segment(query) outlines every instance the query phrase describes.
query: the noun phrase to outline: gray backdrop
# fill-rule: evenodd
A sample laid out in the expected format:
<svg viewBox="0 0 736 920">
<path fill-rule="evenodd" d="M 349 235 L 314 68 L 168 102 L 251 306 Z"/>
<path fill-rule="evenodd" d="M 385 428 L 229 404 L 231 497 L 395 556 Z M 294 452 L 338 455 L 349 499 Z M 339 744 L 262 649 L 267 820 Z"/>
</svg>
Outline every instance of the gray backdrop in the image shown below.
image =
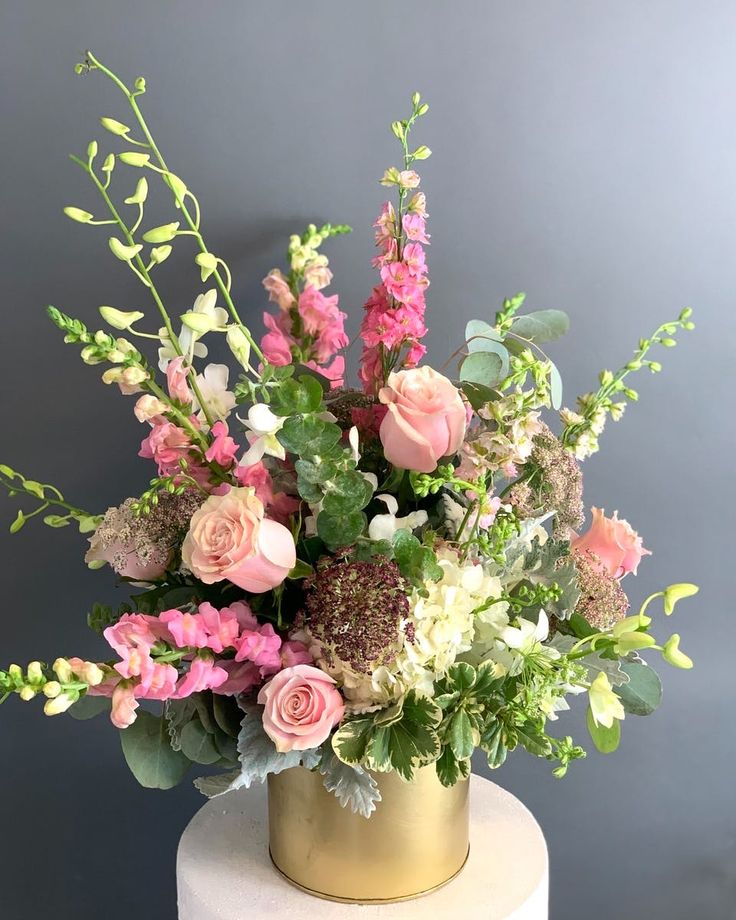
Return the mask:
<svg viewBox="0 0 736 920">
<path fill-rule="evenodd" d="M 100 510 L 144 489 L 152 468 L 135 456 L 141 432 L 129 402 L 103 386 L 45 319 L 42 306 L 50 302 L 92 321 L 101 302 L 131 309 L 145 302 L 142 288 L 106 250 L 106 233 L 72 224 L 60 213 L 66 203 L 100 210 L 91 190 L 65 155 L 84 151 L 102 113 L 129 120 L 121 98 L 102 76 L 74 77 L 72 66 L 88 45 L 129 80 L 144 72 L 150 88 L 143 102 L 169 162 L 201 197 L 210 245 L 231 261 L 240 305 L 260 333 L 261 277 L 281 259 L 287 235 L 312 220 L 349 221 L 355 234 L 329 246 L 337 284 L 353 333 L 373 281 L 371 225 L 384 194 L 375 181 L 399 152 L 387 125 L 406 111 L 410 92 L 419 87 L 432 106 L 417 138 L 436 152 L 422 169 L 431 217 L 430 359 L 441 364 L 469 318 L 489 316 L 504 295 L 526 289 L 531 308 L 566 308 L 574 334 L 554 347 L 570 399 L 593 386 L 597 370 L 624 362 L 640 336 L 691 303 L 699 328 L 662 357 L 665 373 L 637 381 L 642 401 L 604 435 L 604 451 L 586 463 L 586 500 L 619 511 L 639 529 L 654 554 L 626 585 L 634 602 L 668 582 L 692 579 L 704 588 L 674 619 L 697 669 L 668 673 L 662 709 L 649 720 L 626 719 L 621 751 L 609 759 L 593 753 L 562 782 L 552 779 L 549 765 L 519 754 L 494 777 L 531 807 L 546 832 L 552 859 L 553 920 L 732 918 L 736 899 L 731 580 L 733 417 L 736 9 L 733 3 L 666 0 L 417 3 L 141 2 L 2 0 L 0 28 L 3 307 L 0 337 L 1 460 L 57 485 L 78 503 Z M 141 790 L 127 772 L 111 726 L 46 717 L 14 698 L 3 707 L 0 737 L 0 880 L 3 919 L 175 917 L 174 860 L 178 835 L 202 801 L 188 783 L 167 794 Z M 86 571 L 81 537 L 32 525 L 13 538 L 1 525 L 2 662 L 100 650 L 83 619 L 92 601 L 120 597 L 109 574 Z M 173 312 L 183 312 L 202 288 L 187 259 L 171 260 L 161 273 Z M 579 712 L 559 724 L 585 740 Z M 9 523 L 15 507 L 0 495 L 0 514 Z"/>
</svg>

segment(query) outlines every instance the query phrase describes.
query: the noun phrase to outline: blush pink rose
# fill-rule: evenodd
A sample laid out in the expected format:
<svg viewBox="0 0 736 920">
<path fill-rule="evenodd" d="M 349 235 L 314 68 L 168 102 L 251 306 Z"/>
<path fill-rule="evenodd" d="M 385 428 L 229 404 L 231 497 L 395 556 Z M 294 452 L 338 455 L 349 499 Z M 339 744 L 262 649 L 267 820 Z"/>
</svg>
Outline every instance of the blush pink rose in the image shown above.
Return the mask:
<svg viewBox="0 0 736 920">
<path fill-rule="evenodd" d="M 593 520 L 590 528 L 571 542 L 571 549 L 594 557 L 594 561 L 613 577 L 620 578 L 629 573 L 636 574 L 640 562 L 643 556 L 652 554 L 643 545 L 642 539 L 625 520 L 620 520 L 616 511 L 611 519 L 606 517 L 603 509 L 592 507 Z"/>
<path fill-rule="evenodd" d="M 344 714 L 344 702 L 334 680 L 318 668 L 304 664 L 283 669 L 277 674 L 259 691 L 258 702 L 264 706 L 263 721 L 264 730 L 273 741 L 278 751 L 307 750 L 319 746 L 342 719 Z"/>
<path fill-rule="evenodd" d="M 441 458 L 457 452 L 462 444 L 466 428 L 466 411 L 459 392 L 450 380 L 428 367 L 421 367 L 390 374 L 386 386 L 381 388 L 378 395 L 381 403 L 387 406 L 388 411 L 381 424 L 379 432 L 386 459 L 397 467 L 427 473 L 434 471 Z"/>
<path fill-rule="evenodd" d="M 227 580 L 247 591 L 262 594 L 282 583 L 296 562 L 296 550 L 291 532 L 284 526 L 264 516 L 264 507 L 252 488 L 233 488 L 227 494 L 210 496 L 194 514 L 182 547 L 182 560 L 189 570 L 206 584 Z"/>
</svg>

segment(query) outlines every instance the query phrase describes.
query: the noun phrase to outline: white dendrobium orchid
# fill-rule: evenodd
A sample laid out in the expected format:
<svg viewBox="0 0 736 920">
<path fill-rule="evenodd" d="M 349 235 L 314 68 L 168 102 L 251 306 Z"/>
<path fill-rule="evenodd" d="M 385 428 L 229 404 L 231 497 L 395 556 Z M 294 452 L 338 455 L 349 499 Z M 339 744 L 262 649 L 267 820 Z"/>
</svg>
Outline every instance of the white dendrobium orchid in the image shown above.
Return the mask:
<svg viewBox="0 0 736 920">
<path fill-rule="evenodd" d="M 423 510 L 413 512 L 403 517 L 395 517 L 398 510 L 398 503 L 395 497 L 389 494 L 382 494 L 375 497 L 384 502 L 388 510 L 387 514 L 376 515 L 369 524 L 369 537 L 373 540 L 391 540 L 394 534 L 399 530 L 412 530 L 426 523 L 429 515 Z"/>
<path fill-rule="evenodd" d="M 187 363 L 191 364 L 194 357 L 205 358 L 208 353 L 207 347 L 198 340 L 207 332 L 226 327 L 228 320 L 227 310 L 216 306 L 217 292 L 214 288 L 196 298 L 191 311 L 185 314 L 191 324 L 183 323 L 179 335 L 179 343 L 183 353 L 187 358 Z M 164 373 L 169 362 L 177 353 L 169 339 L 166 328 L 161 328 L 158 333 L 162 346 L 159 350 L 159 367 Z"/>
<path fill-rule="evenodd" d="M 247 421 L 241 419 L 247 430 L 246 437 L 250 445 L 249 449 L 243 456 L 240 462 L 240 466 L 250 466 L 261 460 L 264 455 L 272 456 L 283 460 L 285 456 L 285 449 L 276 436 L 287 418 L 276 416 L 266 404 L 255 404 L 248 411 Z"/>
<path fill-rule="evenodd" d="M 205 404 L 214 420 L 225 420 L 236 405 L 236 401 L 234 393 L 228 390 L 229 369 L 226 365 L 218 364 L 208 364 L 202 374 L 197 375 L 197 384 Z M 199 406 L 198 419 L 204 424 L 207 420 L 203 411 Z M 195 399 L 194 408 L 198 408 L 198 403 Z"/>
<path fill-rule="evenodd" d="M 626 717 L 623 705 L 620 699 L 615 693 L 605 672 L 600 672 L 590 686 L 588 692 L 590 708 L 595 723 L 610 729 L 615 719 L 622 720 Z"/>
</svg>

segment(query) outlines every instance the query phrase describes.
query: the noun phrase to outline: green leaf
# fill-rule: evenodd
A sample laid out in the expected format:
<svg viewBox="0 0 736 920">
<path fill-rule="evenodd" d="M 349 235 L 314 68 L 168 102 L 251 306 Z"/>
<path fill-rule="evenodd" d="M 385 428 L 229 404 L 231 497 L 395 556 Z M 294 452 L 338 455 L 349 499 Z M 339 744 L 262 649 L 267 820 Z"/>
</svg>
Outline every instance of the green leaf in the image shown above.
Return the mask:
<svg viewBox="0 0 736 920">
<path fill-rule="evenodd" d="M 85 721 L 105 712 L 109 712 L 111 707 L 110 699 L 103 696 L 92 696 L 85 693 L 68 711 L 71 717 L 80 721 Z"/>
<path fill-rule="evenodd" d="M 508 751 L 506 744 L 505 728 L 500 720 L 493 719 L 481 736 L 481 747 L 487 755 L 488 764 L 491 769 L 496 769 L 502 765 L 506 759 Z"/>
<path fill-rule="evenodd" d="M 449 668 L 447 676 L 454 690 L 462 691 L 470 689 L 474 684 L 476 680 L 476 671 L 474 667 L 468 663 L 464 662 L 456 662 Z"/>
<path fill-rule="evenodd" d="M 538 344 L 555 340 L 559 338 L 569 330 L 569 318 L 565 312 L 558 310 L 540 310 L 514 318 L 511 328 L 511 332 L 522 338 L 529 340 Z"/>
<path fill-rule="evenodd" d="M 662 695 L 662 687 L 660 679 L 656 672 L 649 666 L 642 663 L 625 661 L 621 663 L 621 670 L 628 675 L 629 681 L 617 687 L 616 694 L 620 698 L 627 713 L 634 715 L 645 716 L 654 712 L 661 703 Z"/>
<path fill-rule="evenodd" d="M 377 803 L 381 801 L 381 794 L 376 781 L 373 776 L 361 767 L 348 765 L 339 760 L 332 751 L 328 750 L 324 753 L 319 769 L 324 778 L 324 785 L 327 791 L 334 793 L 343 807 L 350 807 L 353 812 L 367 818 L 375 811 Z"/>
<path fill-rule="evenodd" d="M 324 484 L 325 498 L 323 504 L 323 511 L 330 515 L 340 516 L 359 511 L 367 505 L 373 495 L 373 486 L 357 471 L 349 470 L 337 473 L 334 478 Z"/>
<path fill-rule="evenodd" d="M 551 742 L 531 724 L 527 723 L 525 726 L 517 727 L 516 731 L 519 743 L 531 754 L 538 757 L 547 757 L 551 752 Z"/>
<path fill-rule="evenodd" d="M 498 385 L 508 376 L 509 360 L 508 352 L 503 345 L 488 341 L 488 345 L 496 345 L 496 350 L 487 349 L 482 352 L 473 352 L 464 359 L 460 369 L 460 377 L 461 381 L 477 384 L 490 388 Z"/>
<path fill-rule="evenodd" d="M 212 735 L 207 731 L 199 720 L 194 719 L 183 726 L 180 740 L 182 753 L 190 760 L 196 763 L 207 765 L 214 764 L 219 760 L 221 755 L 216 746 Z"/>
<path fill-rule="evenodd" d="M 57 529 L 65 527 L 70 524 L 70 520 L 68 517 L 55 514 L 52 514 L 44 516 L 43 521 L 47 526 Z"/>
<path fill-rule="evenodd" d="M 472 320 L 467 323 L 465 333 L 466 343 L 469 351 L 472 352 L 491 350 L 486 348 L 486 342 L 500 343 L 503 339 L 502 335 L 492 326 L 486 322 L 481 320 Z"/>
<path fill-rule="evenodd" d="M 586 721 L 589 733 L 597 750 L 601 753 L 606 754 L 614 752 L 619 746 L 621 734 L 620 720 L 614 720 L 610 729 L 595 722 L 592 712 L 589 706 L 587 713 Z"/>
<path fill-rule="evenodd" d="M 333 515 L 323 511 L 317 516 L 317 532 L 319 536 L 329 548 L 334 549 L 351 545 L 363 533 L 366 523 L 366 517 L 360 510 L 344 515 Z"/>
<path fill-rule="evenodd" d="M 306 414 L 317 412 L 322 405 L 323 391 L 319 383 L 314 377 L 303 374 L 296 379 L 290 379 L 283 382 L 275 391 L 272 408 L 280 415 L 289 415 Z"/>
<path fill-rule="evenodd" d="M 314 573 L 314 569 L 310 564 L 299 559 L 297 559 L 296 563 L 287 576 L 288 579 L 293 580 L 300 580 L 308 577 Z"/>
<path fill-rule="evenodd" d="M 226 773 L 196 778 L 194 782 L 195 787 L 204 795 L 209 798 L 213 798 L 226 793 L 240 788 L 246 785 L 246 780 L 241 771 L 238 769 Z"/>
<path fill-rule="evenodd" d="M 471 405 L 476 411 L 485 405 L 498 397 L 498 393 L 489 387 L 467 381 L 460 384 L 461 389 Z"/>
<path fill-rule="evenodd" d="M 449 746 L 445 746 L 440 756 L 436 762 L 436 769 L 439 780 L 445 786 L 452 786 L 461 779 L 466 779 L 470 774 L 470 760 L 462 760 L 458 761 Z"/>
<path fill-rule="evenodd" d="M 339 759 L 344 763 L 351 765 L 360 765 L 364 759 L 373 728 L 373 718 L 357 718 L 348 720 L 342 723 L 332 737 L 332 748 Z"/>
<path fill-rule="evenodd" d="M 580 639 L 593 635 L 599 631 L 592 626 L 581 614 L 573 613 L 567 622 L 569 627 L 572 631 L 576 638 Z"/>
<path fill-rule="evenodd" d="M 329 461 L 315 462 L 308 460 L 300 459 L 295 462 L 294 466 L 299 478 L 300 482 L 319 485 L 335 477 L 338 473 L 338 469 L 335 463 Z"/>
<path fill-rule="evenodd" d="M 213 714 L 218 727 L 227 735 L 232 738 L 237 738 L 240 730 L 243 713 L 233 697 L 215 693 L 212 693 L 212 704 Z"/>
<path fill-rule="evenodd" d="M 337 425 L 312 416 L 292 416 L 285 421 L 277 436 L 281 444 L 289 451 L 301 457 L 308 457 L 317 456 L 328 451 L 341 440 L 342 432 Z"/>
<path fill-rule="evenodd" d="M 475 737 L 471 721 L 465 710 L 459 709 L 452 717 L 448 726 L 447 741 L 455 757 L 459 760 L 467 759 L 471 756 L 475 747 Z"/>
<path fill-rule="evenodd" d="M 177 785 L 182 779 L 189 768 L 190 762 L 184 754 L 173 750 L 170 744 L 165 720 L 143 710 L 139 710 L 136 721 L 128 728 L 121 731 L 121 745 L 127 763 L 138 782 L 146 788 L 169 789 Z"/>
</svg>

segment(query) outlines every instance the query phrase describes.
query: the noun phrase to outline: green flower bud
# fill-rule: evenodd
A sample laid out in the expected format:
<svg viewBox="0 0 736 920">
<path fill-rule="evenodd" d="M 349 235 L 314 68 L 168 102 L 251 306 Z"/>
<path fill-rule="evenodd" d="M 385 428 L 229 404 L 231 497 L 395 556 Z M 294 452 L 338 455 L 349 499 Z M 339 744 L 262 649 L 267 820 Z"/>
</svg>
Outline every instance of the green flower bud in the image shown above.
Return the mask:
<svg viewBox="0 0 736 920">
<path fill-rule="evenodd" d="M 29 686 L 24 686 L 19 692 L 20 698 L 25 701 L 29 701 L 33 699 L 37 694 L 36 690 Z"/>
<path fill-rule="evenodd" d="M 160 264 L 168 258 L 173 250 L 172 246 L 168 245 L 163 245 L 161 246 L 152 248 L 150 255 L 151 255 L 151 261 L 156 264 Z"/>
<path fill-rule="evenodd" d="M 119 159 L 128 166 L 141 167 L 148 165 L 150 158 L 149 154 L 130 151 L 127 151 L 119 154 Z"/>
<path fill-rule="evenodd" d="M 649 368 L 652 373 L 659 373 L 662 369 L 662 364 L 656 361 L 649 361 Z"/>
<path fill-rule="evenodd" d="M 125 199 L 125 204 L 141 204 L 146 200 L 148 193 L 148 185 L 146 177 L 141 177 L 138 181 L 135 191 L 132 195 Z"/>
<path fill-rule="evenodd" d="M 686 307 L 680 312 L 679 320 L 682 321 L 689 319 L 693 312 L 692 308 Z"/>
<path fill-rule="evenodd" d="M 662 654 L 664 659 L 673 666 L 682 669 L 691 669 L 693 666 L 693 661 L 685 654 L 679 650 L 680 635 L 674 633 L 663 646 Z"/>
<path fill-rule="evenodd" d="M 419 160 L 425 160 L 431 156 L 431 149 L 424 145 L 422 145 L 414 151 L 412 155 L 414 159 Z"/>
<path fill-rule="evenodd" d="M 94 346 L 87 346 L 81 350 L 81 357 L 84 363 L 90 366 L 93 366 L 104 362 L 105 359 L 100 356 L 98 349 Z"/>
<path fill-rule="evenodd" d="M 627 632 L 617 637 L 616 648 L 617 653 L 621 654 L 625 654 L 631 651 L 648 648 L 656 644 L 654 637 L 646 633 L 636 631 L 632 632 Z"/>
<path fill-rule="evenodd" d="M 422 116 L 426 114 L 429 109 L 429 105 L 426 103 L 424 103 L 418 108 L 417 113 L 418 116 Z"/>
<path fill-rule="evenodd" d="M 119 260 L 127 262 L 131 260 L 141 251 L 142 247 L 140 244 L 130 245 L 125 245 L 115 237 L 111 237 L 108 242 L 112 252 Z"/>
<path fill-rule="evenodd" d="M 386 169 L 382 177 L 379 181 L 382 186 L 388 187 L 399 184 L 400 176 L 399 170 L 395 167 L 391 167 Z"/>
<path fill-rule="evenodd" d="M 136 78 L 134 83 L 134 87 L 137 92 L 141 94 L 145 92 L 146 88 L 146 82 L 144 77 L 140 76 Z"/>
<path fill-rule="evenodd" d="M 103 319 L 112 327 L 119 330 L 127 330 L 138 321 L 144 317 L 144 313 L 140 311 L 135 311 L 125 312 L 109 306 L 100 306 L 99 311 Z"/>
<path fill-rule="evenodd" d="M 42 666 L 39 661 L 33 661 L 28 664 L 27 671 L 27 679 L 29 683 L 35 684 L 44 682 L 45 678 Z"/>
<path fill-rule="evenodd" d="M 8 673 L 9 675 L 16 685 L 20 686 L 23 682 L 23 672 L 19 665 L 15 664 L 11 664 L 8 669 Z"/>
<path fill-rule="evenodd" d="M 93 160 L 97 156 L 98 150 L 98 145 L 96 140 L 92 140 L 89 144 L 87 149 L 87 153 L 89 160 Z"/>
<path fill-rule="evenodd" d="M 201 280 L 204 281 L 214 272 L 217 266 L 217 259 L 212 253 L 206 252 L 204 253 L 200 253 L 195 257 L 195 261 L 201 270 Z"/>
<path fill-rule="evenodd" d="M 118 121 L 109 117 L 101 117 L 100 120 L 101 126 L 111 133 L 118 136 L 125 136 L 130 132 L 130 128 Z"/>
<path fill-rule="evenodd" d="M 188 312 L 181 316 L 182 323 L 200 335 L 210 332 L 218 328 L 216 320 L 207 314 L 194 312 Z"/>
<path fill-rule="evenodd" d="M 82 223 L 87 223 L 94 218 L 92 213 L 83 210 L 76 207 L 68 206 L 63 209 L 65 215 L 75 221 Z"/>
<path fill-rule="evenodd" d="M 67 659 L 59 657 L 55 660 L 52 667 L 59 680 L 64 683 L 68 683 L 72 679 L 73 675 L 71 666 Z"/>
<path fill-rule="evenodd" d="M 102 171 L 108 173 L 112 172 L 115 165 L 115 155 L 110 152 L 105 159 L 102 166 Z"/>
<path fill-rule="evenodd" d="M 610 385 L 613 381 L 613 373 L 609 370 L 604 370 L 599 374 L 599 379 L 601 386 L 606 386 Z"/>
<path fill-rule="evenodd" d="M 664 338 L 659 341 L 665 347 L 675 347 L 677 343 L 675 339 L 671 338 Z"/>
<path fill-rule="evenodd" d="M 156 227 L 143 234 L 143 241 L 156 244 L 168 242 L 175 238 L 179 226 L 179 222 L 174 222 Z"/>
<path fill-rule="evenodd" d="M 183 200 L 188 190 L 186 185 L 181 178 L 172 173 L 164 173 L 163 178 L 166 183 L 170 187 L 178 201 Z"/>
<path fill-rule="evenodd" d="M 118 337 L 115 342 L 117 349 L 127 356 L 137 352 L 135 345 L 131 342 L 122 337 Z"/>
<path fill-rule="evenodd" d="M 699 592 L 699 587 L 690 583 L 676 583 L 665 588 L 663 600 L 664 611 L 667 616 L 671 615 L 677 602 L 682 599 L 693 596 Z"/>
<path fill-rule="evenodd" d="M 412 98 L 412 103 L 413 107 L 417 107 L 419 103 L 421 98 L 420 93 L 417 91 L 413 93 Z"/>
<path fill-rule="evenodd" d="M 400 121 L 394 121 L 391 126 L 392 130 L 394 134 L 399 140 L 403 140 L 404 134 L 404 130 L 403 126 Z"/>
<path fill-rule="evenodd" d="M 249 359 L 251 350 L 251 346 L 242 330 L 239 326 L 230 326 L 227 331 L 226 340 L 229 347 L 236 360 L 246 369 L 249 367 Z"/>
<path fill-rule="evenodd" d="M 58 696 L 61 692 L 61 684 L 57 681 L 48 681 L 43 688 L 43 693 L 47 698 L 52 699 Z"/>
</svg>

